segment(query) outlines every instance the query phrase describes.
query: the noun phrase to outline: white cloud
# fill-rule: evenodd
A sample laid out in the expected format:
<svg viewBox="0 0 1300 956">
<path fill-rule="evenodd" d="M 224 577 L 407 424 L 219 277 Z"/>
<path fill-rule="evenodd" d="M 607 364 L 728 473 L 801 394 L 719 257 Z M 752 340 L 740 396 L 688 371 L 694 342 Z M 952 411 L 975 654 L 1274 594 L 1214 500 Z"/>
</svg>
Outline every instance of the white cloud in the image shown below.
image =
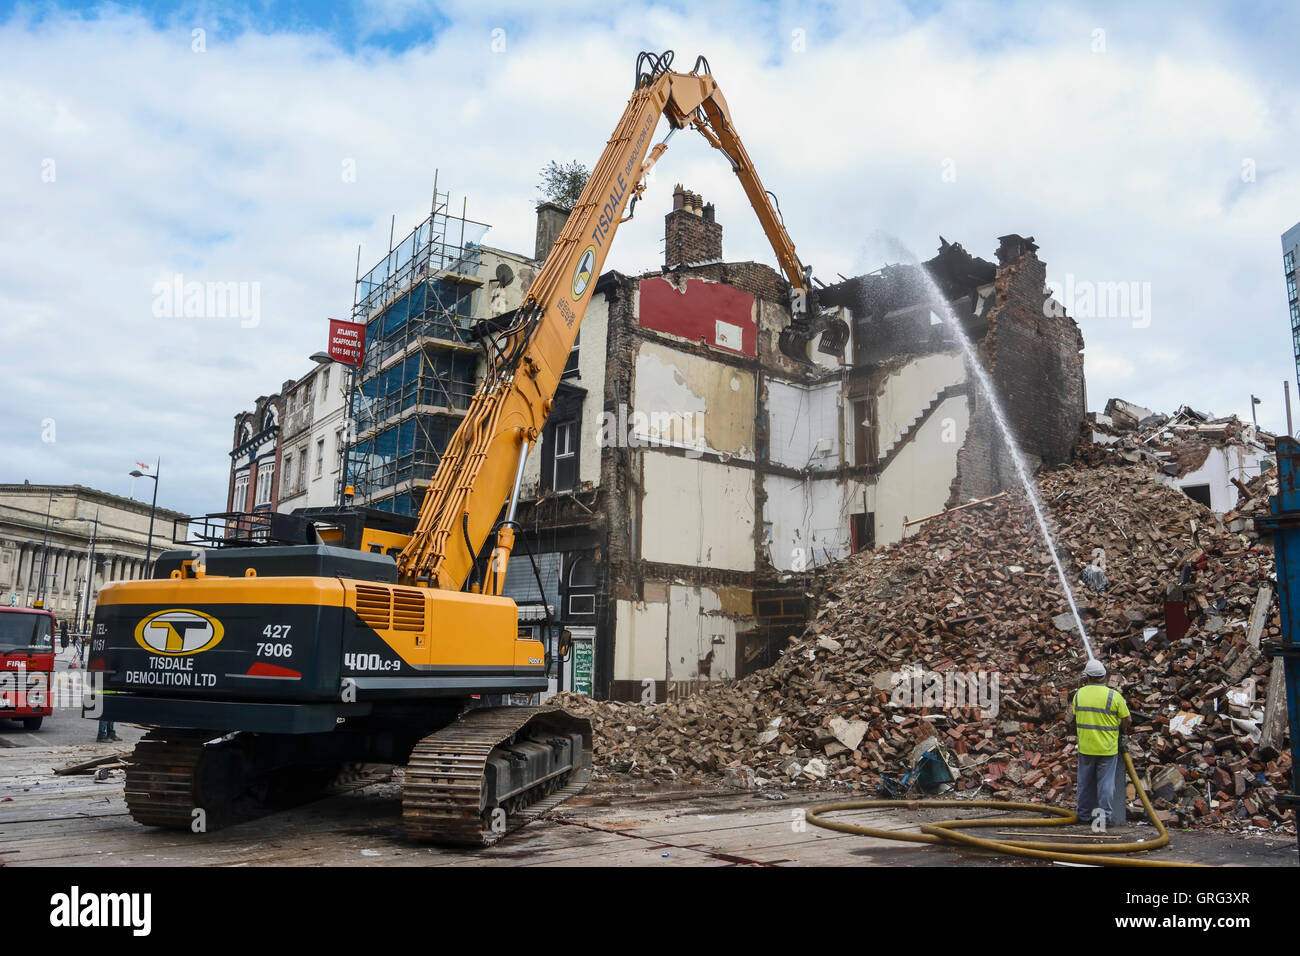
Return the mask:
<svg viewBox="0 0 1300 956">
<path fill-rule="evenodd" d="M 1300 139 L 1294 99 L 1271 69 L 1282 54 L 1260 55 L 1225 27 L 1162 11 L 1106 13 L 1107 52 L 1090 51 L 1097 17 L 1067 8 L 958 6 L 929 17 L 900 6 L 755 9 L 742 4 L 674 10 L 511 4 L 487 12 L 470 3 L 440 8 L 450 25 L 402 53 L 364 46 L 350 54 L 323 33 L 258 32 L 186 15 L 164 26 L 108 7 L 89 20 L 53 13 L 0 26 L 0 210 L 0 369 L 16 407 L 0 426 L 8 480 L 75 481 L 124 492 L 132 462 L 163 455 L 163 502 L 190 511 L 223 507 L 233 415 L 307 369 L 329 316 L 347 313 L 358 242 L 364 269 L 385 251 L 392 213 L 400 236 L 426 213 L 435 170 L 499 247 L 532 250 L 536 173 L 550 158 L 594 163 L 629 94 L 636 51 L 675 46 L 682 70 L 706 52 L 766 186 L 777 194 L 799 253 L 826 279 L 882 265 L 880 233 L 926 258 L 942 234 L 989 258 L 1001 233 L 1035 234 L 1050 274 L 1152 284 L 1152 324 L 1083 321 L 1090 397 L 1099 406 L 1111 390 L 1162 409 L 1212 395 L 1220 410 L 1249 415 L 1249 391 L 1265 391 L 1260 422 L 1280 427 L 1280 380 L 1293 374 L 1277 235 L 1300 217 L 1295 166 Z M 636 272 L 659 263 L 672 183 L 685 182 L 717 205 L 728 258 L 774 260 L 724 160 L 686 133 L 676 137 L 635 220 L 623 228 L 607 267 Z M 178 273 L 200 281 L 259 283 L 262 323 L 248 330 L 232 319 L 155 319 L 150 308 L 154 281 Z M 432 15 L 421 2 L 371 3 L 368 31 L 415 29 Z M 207 53 L 190 52 L 193 23 L 205 24 Z M 1296 30 L 1279 28 L 1257 41 L 1268 52 Z M 42 419 L 58 421 L 58 441 L 41 442 Z M 1245 157 L 1268 175 L 1241 183 Z M 491 52 L 492 29 L 505 29 L 506 52 Z M 791 49 L 791 30 L 804 29 L 806 53 Z M 343 182 L 340 164 L 355 160 L 357 182 Z M 956 182 L 940 179 L 943 160 L 955 163 Z M 55 182 L 42 182 L 42 161 L 54 160 Z"/>
</svg>

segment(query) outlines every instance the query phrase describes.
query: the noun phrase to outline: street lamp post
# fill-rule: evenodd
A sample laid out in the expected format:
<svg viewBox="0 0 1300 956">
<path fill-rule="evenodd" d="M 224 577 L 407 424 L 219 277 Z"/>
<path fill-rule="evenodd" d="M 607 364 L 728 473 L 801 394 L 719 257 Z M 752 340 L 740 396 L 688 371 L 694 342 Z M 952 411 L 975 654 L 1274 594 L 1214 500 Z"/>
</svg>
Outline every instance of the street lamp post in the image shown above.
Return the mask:
<svg viewBox="0 0 1300 956">
<path fill-rule="evenodd" d="M 133 477 L 145 477 L 154 480 L 154 488 L 150 512 L 146 564 L 146 575 L 151 577 L 152 545 L 153 531 L 156 508 L 158 485 L 160 470 L 160 456 L 156 464 L 154 474 L 146 474 L 138 469 L 132 470 L 129 474 Z"/>
</svg>

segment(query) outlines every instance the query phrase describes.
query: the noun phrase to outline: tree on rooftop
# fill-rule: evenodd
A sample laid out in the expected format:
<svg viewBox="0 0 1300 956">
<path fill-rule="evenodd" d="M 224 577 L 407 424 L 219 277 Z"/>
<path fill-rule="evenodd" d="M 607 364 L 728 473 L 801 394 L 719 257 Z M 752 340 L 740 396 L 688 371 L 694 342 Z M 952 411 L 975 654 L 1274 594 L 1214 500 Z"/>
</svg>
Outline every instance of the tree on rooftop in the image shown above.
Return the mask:
<svg viewBox="0 0 1300 956">
<path fill-rule="evenodd" d="M 590 171 L 581 163 L 576 160 L 566 164 L 552 160 L 542 169 L 538 189 L 543 201 L 552 203 L 571 210 L 576 203 L 590 175 Z"/>
</svg>

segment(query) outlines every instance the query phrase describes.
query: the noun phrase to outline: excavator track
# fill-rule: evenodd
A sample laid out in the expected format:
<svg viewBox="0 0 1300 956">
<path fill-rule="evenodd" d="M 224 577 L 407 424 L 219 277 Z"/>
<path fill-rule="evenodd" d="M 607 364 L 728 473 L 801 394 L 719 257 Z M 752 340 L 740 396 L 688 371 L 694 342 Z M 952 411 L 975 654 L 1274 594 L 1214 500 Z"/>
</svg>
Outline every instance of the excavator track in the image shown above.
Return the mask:
<svg viewBox="0 0 1300 956">
<path fill-rule="evenodd" d="M 590 775 L 592 732 L 588 721 L 553 707 L 502 707 L 469 711 L 452 724 L 420 740 L 409 758 L 403 790 L 403 820 L 408 836 L 418 840 L 465 847 L 486 847 L 584 788 Z"/>
<path fill-rule="evenodd" d="M 309 800 L 332 782 L 341 779 L 339 766 L 296 766 L 271 774 L 250 773 L 246 742 L 237 735 L 224 737 L 216 732 L 167 730 L 154 729 L 141 738 L 132 752 L 125 774 L 125 801 L 132 819 L 143 825 L 207 833 Z M 361 787 L 373 781 L 351 769 L 345 783 Z"/>
<path fill-rule="evenodd" d="M 216 735 L 208 733 L 152 730 L 139 741 L 133 751 L 125 773 L 125 801 L 132 819 L 143 825 L 187 830 L 198 827 L 198 832 L 214 828 L 212 824 L 226 825 L 237 814 L 234 800 L 220 800 L 218 794 L 205 792 L 204 781 L 214 776 L 215 764 L 205 751 L 205 743 Z"/>
</svg>

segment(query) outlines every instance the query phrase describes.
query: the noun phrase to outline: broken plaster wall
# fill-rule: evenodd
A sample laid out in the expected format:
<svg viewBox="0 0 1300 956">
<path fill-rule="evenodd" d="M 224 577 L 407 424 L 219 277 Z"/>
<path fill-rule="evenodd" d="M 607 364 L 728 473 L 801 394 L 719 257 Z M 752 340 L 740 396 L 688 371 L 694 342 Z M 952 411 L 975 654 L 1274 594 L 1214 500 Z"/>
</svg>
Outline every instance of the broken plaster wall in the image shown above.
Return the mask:
<svg viewBox="0 0 1300 956">
<path fill-rule="evenodd" d="M 1240 494 L 1230 479 L 1246 482 L 1260 475 L 1264 461 L 1273 461 L 1273 456 L 1264 448 L 1234 444 L 1210 448 L 1203 464 L 1193 472 L 1174 477 L 1157 472 L 1157 480 L 1172 487 L 1183 489 L 1209 485 L 1210 508 L 1221 515 L 1235 508 Z"/>
<path fill-rule="evenodd" d="M 836 481 L 826 477 L 794 477 L 768 473 L 762 477 L 767 496 L 764 505 L 765 556 L 773 568 L 782 572 L 804 572 L 847 556 L 850 552 L 849 515 L 866 510 L 874 491 L 869 485 L 853 480 Z"/>
<path fill-rule="evenodd" d="M 754 524 L 754 470 L 647 448 L 640 453 L 643 494 L 640 501 L 641 557 L 644 561 L 668 565 L 750 572 L 755 569 Z"/>
<path fill-rule="evenodd" d="M 738 368 L 654 342 L 641 342 L 637 351 L 629 432 L 646 445 L 668 444 L 701 452 L 717 452 L 729 457 L 752 460 L 755 446 L 755 385 L 752 371 Z"/>
<path fill-rule="evenodd" d="M 966 383 L 965 363 L 961 351 L 922 355 L 899 367 L 884 379 L 877 396 L 876 405 L 878 457 L 884 458 L 903 437 L 916 420 L 921 417 L 946 387 Z M 954 457 L 965 435 L 964 426 L 950 451 L 949 457 Z"/>
<path fill-rule="evenodd" d="M 842 432 L 840 420 L 841 384 L 839 380 L 812 386 L 806 386 L 769 378 L 766 382 L 765 408 L 768 420 L 768 456 L 771 461 L 790 468 L 832 470 L 838 468 L 842 457 Z"/>
<path fill-rule="evenodd" d="M 901 447 L 877 479 L 872 498 L 875 521 L 875 541 L 877 545 L 893 543 L 906 535 L 905 521 L 927 516 L 943 510 L 952 482 L 957 478 L 957 452 L 969 429 L 969 409 L 965 395 L 959 395 L 943 401 L 925 421 L 907 444 Z"/>
<path fill-rule="evenodd" d="M 666 691 L 686 691 L 685 686 L 703 681 L 732 679 L 737 675 L 738 630 L 752 625 L 752 595 L 748 589 L 696 586 L 658 581 L 646 588 L 645 600 L 617 602 L 618 640 L 615 653 L 614 678 L 624 689 L 621 698 L 640 699 L 647 692 L 655 696 L 647 699 L 663 699 Z"/>
</svg>

